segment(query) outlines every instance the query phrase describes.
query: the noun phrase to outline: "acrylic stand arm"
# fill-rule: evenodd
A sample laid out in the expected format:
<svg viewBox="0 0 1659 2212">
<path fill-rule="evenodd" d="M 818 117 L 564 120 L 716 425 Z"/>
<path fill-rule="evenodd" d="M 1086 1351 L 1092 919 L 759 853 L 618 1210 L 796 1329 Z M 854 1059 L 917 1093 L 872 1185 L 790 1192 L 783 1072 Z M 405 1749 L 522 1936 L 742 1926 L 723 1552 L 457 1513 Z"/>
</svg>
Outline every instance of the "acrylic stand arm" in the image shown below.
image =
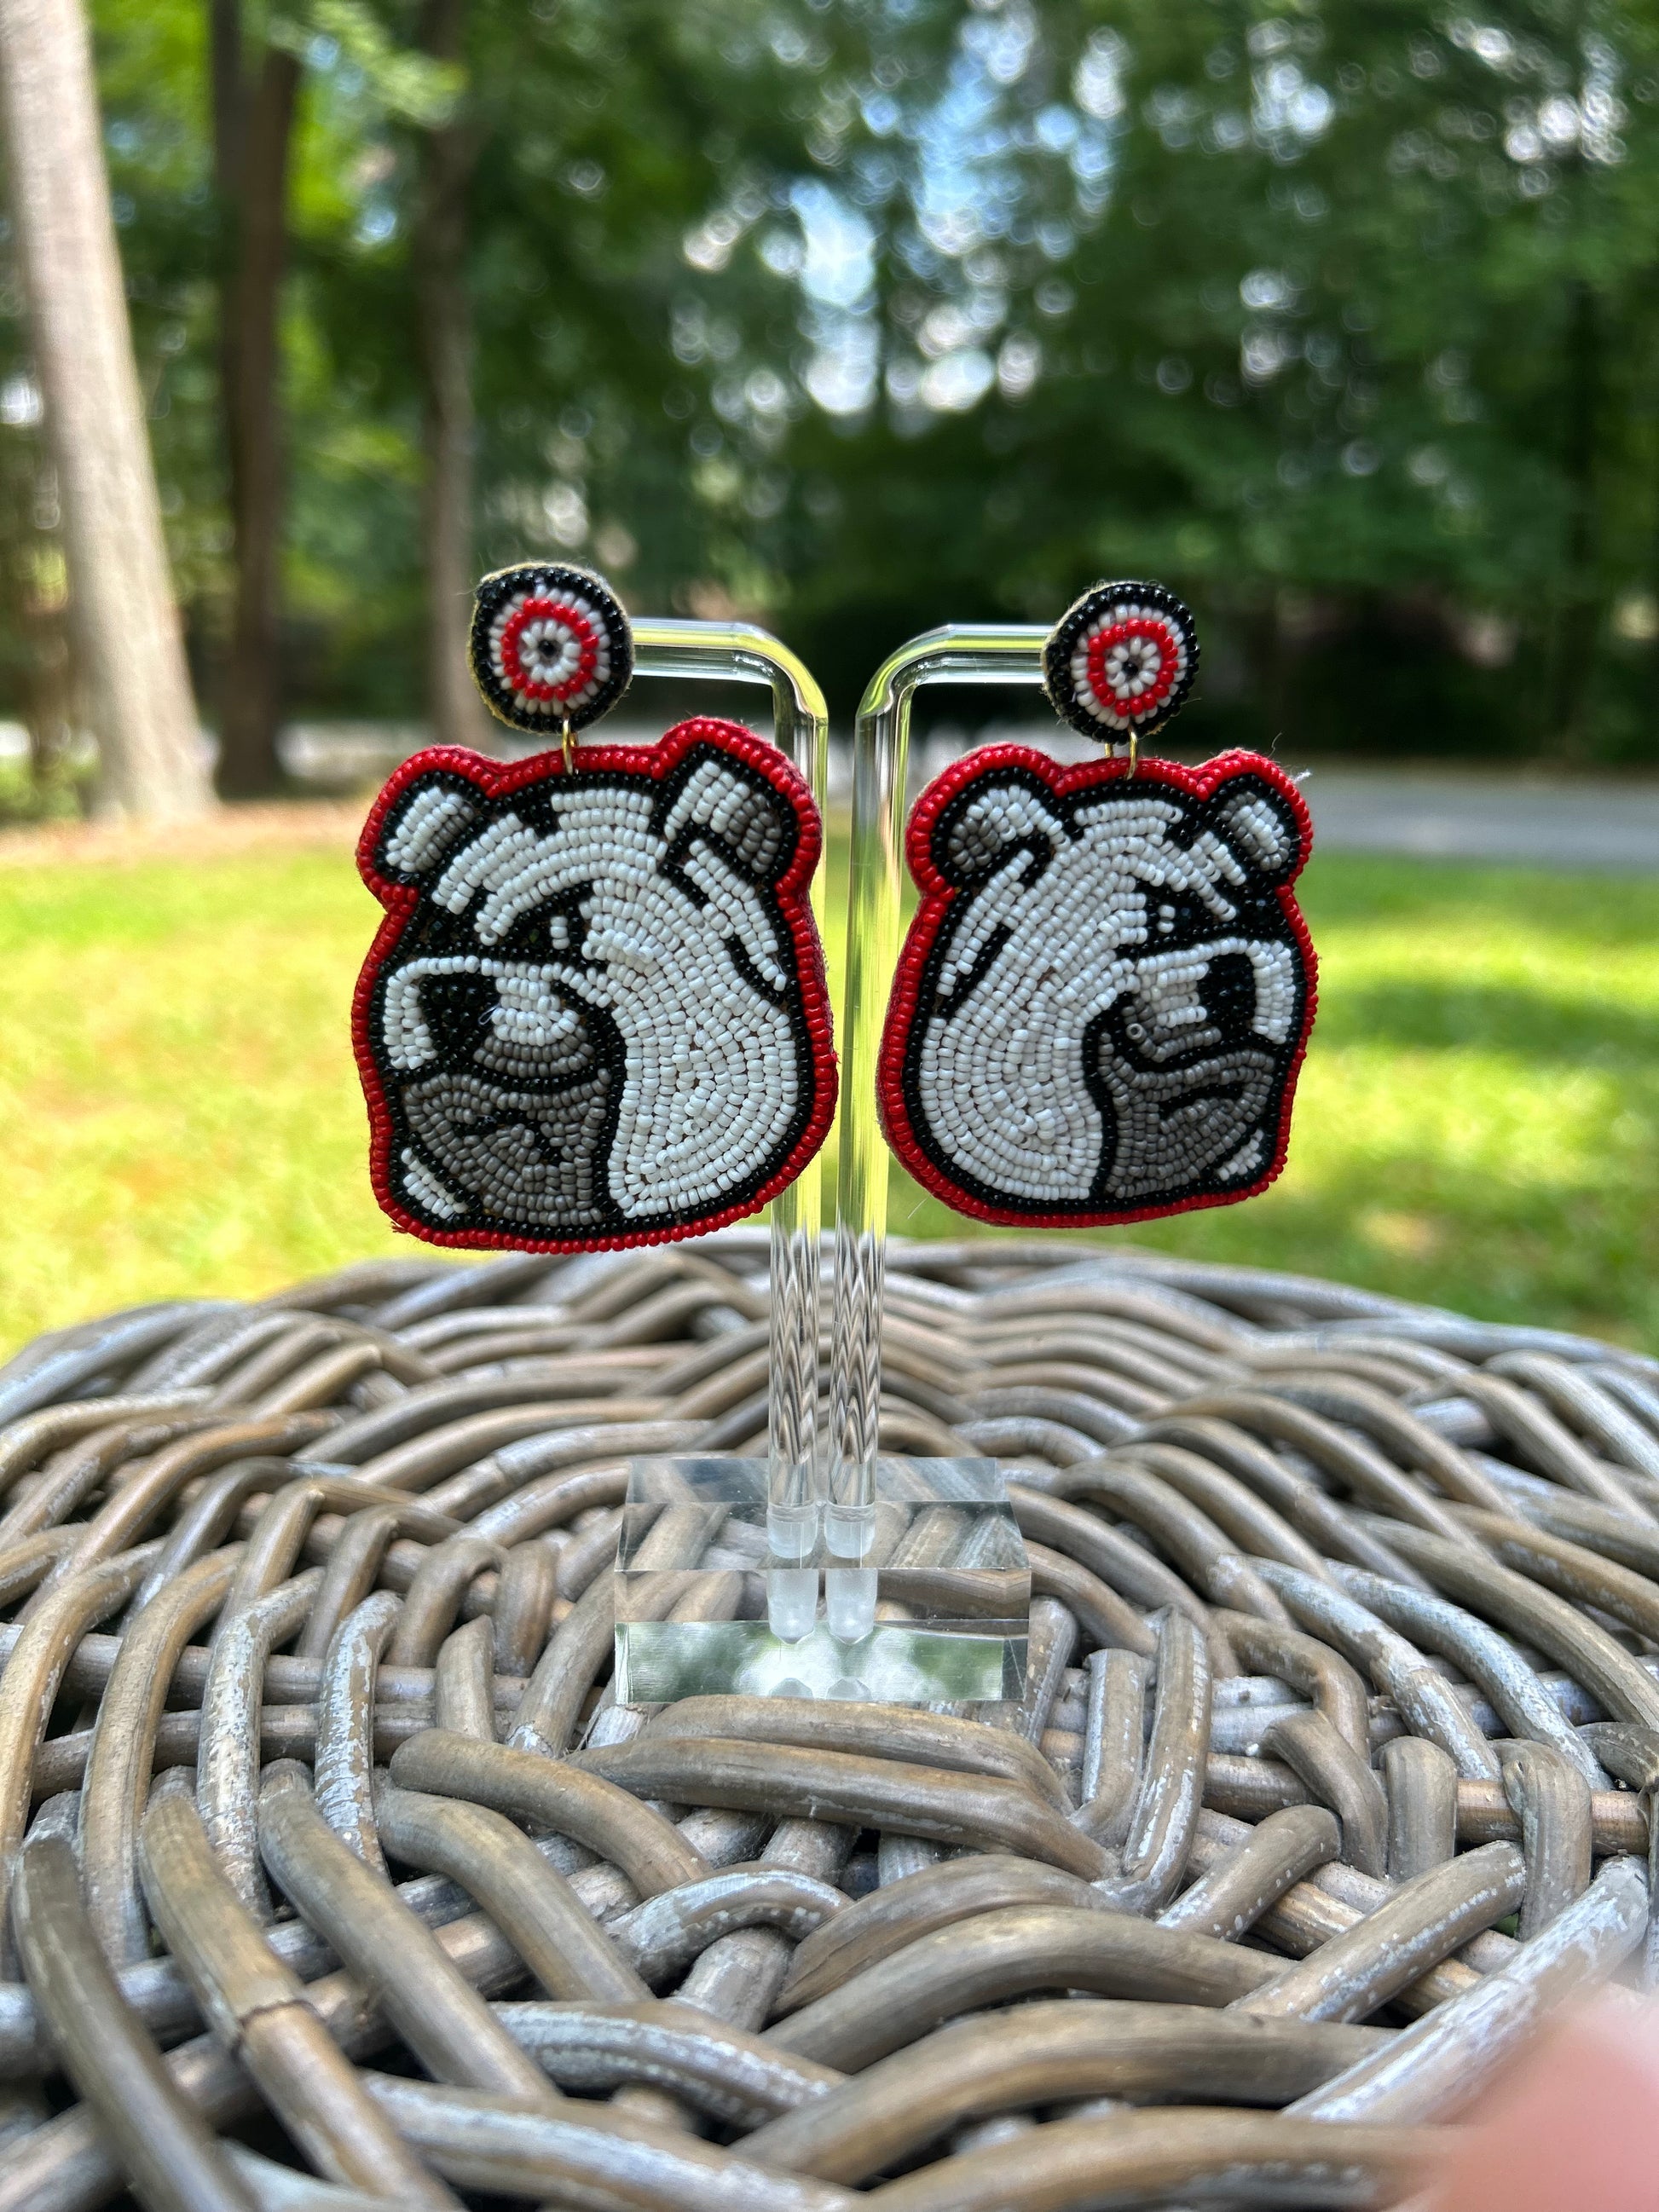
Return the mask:
<svg viewBox="0 0 1659 2212">
<path fill-rule="evenodd" d="M 814 1474 L 818 1367 L 821 1202 L 820 1165 L 816 1157 L 771 1206 L 769 1389 L 769 1528 L 775 1557 L 797 1563 L 769 1571 L 769 1601 L 777 1634 L 804 1633 L 816 1612 L 816 1569 L 799 1564 L 812 1556 L 819 1522 Z M 765 683 L 774 694 L 774 738 L 809 785 L 822 817 L 827 799 L 828 715 L 823 692 L 803 663 L 778 641 L 752 624 L 660 619 L 632 623 L 636 672 L 647 676 L 696 677 Z M 794 1626 L 805 1606 L 805 1627 Z"/>
<path fill-rule="evenodd" d="M 896 650 L 872 677 L 861 702 L 855 730 L 846 999 L 841 1031 L 842 1073 L 833 1341 L 833 1455 L 825 1531 L 829 1552 L 849 1563 L 825 1575 L 831 1627 L 850 1638 L 867 1631 L 875 1601 L 875 1571 L 860 1567 L 874 1529 L 889 1157 L 877 1113 L 876 1068 L 883 1024 L 898 952 L 910 715 L 914 693 L 923 685 L 951 682 L 1032 685 L 1042 683 L 1042 653 L 1049 631 L 1036 626 L 950 625 L 922 635 Z"/>
</svg>

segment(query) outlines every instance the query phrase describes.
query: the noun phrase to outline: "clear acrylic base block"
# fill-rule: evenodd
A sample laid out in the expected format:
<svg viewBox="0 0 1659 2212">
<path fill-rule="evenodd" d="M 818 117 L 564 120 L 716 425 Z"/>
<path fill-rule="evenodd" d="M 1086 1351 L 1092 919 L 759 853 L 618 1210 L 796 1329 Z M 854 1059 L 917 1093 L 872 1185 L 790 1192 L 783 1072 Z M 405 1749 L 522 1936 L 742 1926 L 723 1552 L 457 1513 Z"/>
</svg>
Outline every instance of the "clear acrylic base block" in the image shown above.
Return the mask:
<svg viewBox="0 0 1659 2212">
<path fill-rule="evenodd" d="M 769 1518 L 767 1462 L 758 1459 L 708 1457 L 642 1459 L 631 1464 L 615 1572 L 617 1700 L 650 1705 L 711 1693 L 859 1698 L 909 1704 L 1018 1700 L 1024 1692 L 1030 1589 L 1030 1563 L 994 1461 L 884 1457 L 877 1462 L 877 1504 L 859 1514 L 796 1508 Z M 769 1626 L 769 1596 L 773 1619 L 797 1632 L 787 1641 Z"/>
</svg>

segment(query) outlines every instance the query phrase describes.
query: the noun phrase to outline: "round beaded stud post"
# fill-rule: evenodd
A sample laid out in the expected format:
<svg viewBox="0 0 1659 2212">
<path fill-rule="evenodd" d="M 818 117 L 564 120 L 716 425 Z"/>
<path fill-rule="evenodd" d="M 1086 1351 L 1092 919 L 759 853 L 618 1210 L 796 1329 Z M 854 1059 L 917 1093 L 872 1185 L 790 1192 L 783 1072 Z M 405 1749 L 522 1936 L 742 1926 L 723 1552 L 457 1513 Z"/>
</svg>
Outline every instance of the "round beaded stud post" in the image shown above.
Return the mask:
<svg viewBox="0 0 1659 2212">
<path fill-rule="evenodd" d="M 795 1179 L 822 1144 L 835 1106 L 836 1075 L 823 958 L 806 894 L 823 837 L 811 791 L 779 748 L 736 724 L 700 716 L 645 745 L 575 743 L 628 688 L 635 659 L 628 617 L 602 578 L 562 564 L 528 563 L 487 576 L 479 586 L 469 649 L 474 674 L 494 714 L 550 748 L 508 763 L 462 748 L 430 748 L 402 764 L 380 794 L 359 842 L 359 867 L 387 914 L 362 975 L 354 1010 L 354 1041 L 370 1114 L 372 1180 L 382 1206 L 402 1228 L 434 1244 L 553 1251 L 598 1249 L 681 1239 L 753 1212 Z"/>
<path fill-rule="evenodd" d="M 632 638 L 626 615 L 607 583 L 590 572 L 562 564 L 523 564 L 485 576 L 477 587 L 469 648 L 471 670 L 491 713 L 514 727 L 538 734 L 560 734 L 567 767 L 575 732 L 598 720 L 625 692 L 633 674 Z"/>
<path fill-rule="evenodd" d="M 1311 847 L 1311 823 L 1296 785 L 1270 760 L 1236 750 L 1194 768 L 1140 754 L 1139 745 L 1177 712 L 1195 679 L 1199 649 L 1192 615 L 1173 592 L 1146 581 L 1098 584 L 1066 611 L 1043 649 L 1044 690 L 1065 722 L 1126 754 L 1068 766 L 1026 745 L 992 744 L 952 764 L 922 793 L 909 823 L 907 854 L 921 898 L 899 962 L 879 1055 L 878 1097 L 888 1141 L 917 1180 L 957 1211 L 994 1222 L 1054 1227 L 1106 1225 L 1236 1201 L 1262 1191 L 1285 1164 L 1296 1080 L 1315 1014 L 1316 957 L 1292 887 Z"/>
<path fill-rule="evenodd" d="M 1170 720 L 1185 702 L 1195 677 L 1200 656 L 1195 626 L 1186 605 L 1164 587 L 1142 582 L 1097 585 L 1075 603 L 1057 625 L 1044 652 L 1045 689 L 1059 715 L 1083 733 L 1109 743 L 1127 738 L 1131 775 L 1135 770 L 1139 741 Z"/>
</svg>

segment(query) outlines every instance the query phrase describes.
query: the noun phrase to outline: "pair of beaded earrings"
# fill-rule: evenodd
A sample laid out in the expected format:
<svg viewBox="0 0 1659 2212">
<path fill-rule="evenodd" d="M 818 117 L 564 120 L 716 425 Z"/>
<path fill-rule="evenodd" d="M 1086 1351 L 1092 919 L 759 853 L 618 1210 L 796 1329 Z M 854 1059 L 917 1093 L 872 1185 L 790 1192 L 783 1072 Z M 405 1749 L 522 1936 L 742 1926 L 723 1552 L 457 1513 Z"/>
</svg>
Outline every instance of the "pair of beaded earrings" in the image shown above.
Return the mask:
<svg viewBox="0 0 1659 2212">
<path fill-rule="evenodd" d="M 823 840 L 812 793 L 781 750 L 731 721 L 696 717 L 648 745 L 577 745 L 575 738 L 621 698 L 634 669 L 628 617 L 602 579 L 565 565 L 523 564 L 483 580 L 471 635 L 471 667 L 491 711 L 550 748 L 511 765 L 456 747 L 422 750 L 394 773 L 371 811 L 358 848 L 363 877 L 386 911 L 356 991 L 353 1036 L 369 1109 L 375 1194 L 398 1226 L 434 1244 L 570 1252 L 659 1243 L 702 1233 L 756 1211 L 793 1181 L 823 1142 L 836 1107 L 836 1073 L 823 957 L 807 895 Z M 1310 823 L 1297 787 L 1267 759 L 1233 751 L 1194 769 L 1138 753 L 1191 690 L 1199 651 L 1188 610 L 1158 586 L 1115 582 L 1086 592 L 1054 630 L 1044 653 L 1045 691 L 1066 723 L 1128 753 L 1068 766 L 1022 744 L 992 744 L 955 763 L 921 794 L 908 826 L 908 861 L 921 896 L 895 977 L 878 1065 L 879 1107 L 890 1144 L 918 1181 L 956 1210 L 1005 1224 L 1094 1227 L 1237 1200 L 1263 1190 L 1284 1165 L 1294 1087 L 1315 1008 L 1315 955 L 1291 887 L 1310 849 Z"/>
</svg>

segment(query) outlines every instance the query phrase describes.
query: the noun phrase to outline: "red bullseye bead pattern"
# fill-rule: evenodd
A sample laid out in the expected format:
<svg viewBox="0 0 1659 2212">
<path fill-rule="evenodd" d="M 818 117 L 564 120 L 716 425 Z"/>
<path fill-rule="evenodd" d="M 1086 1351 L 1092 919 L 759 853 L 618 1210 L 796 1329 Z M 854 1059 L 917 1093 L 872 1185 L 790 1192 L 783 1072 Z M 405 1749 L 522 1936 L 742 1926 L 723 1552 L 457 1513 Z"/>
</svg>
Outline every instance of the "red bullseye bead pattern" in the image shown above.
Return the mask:
<svg viewBox="0 0 1659 2212">
<path fill-rule="evenodd" d="M 485 579 L 480 586 L 470 647 L 472 671 L 491 712 L 514 726 L 550 737 L 587 726 L 615 703 L 632 677 L 632 651 L 628 623 L 621 606 L 602 580 L 582 570 L 558 565 L 522 564 Z"/>
<path fill-rule="evenodd" d="M 1146 736 L 1169 719 L 1188 696 L 1196 670 L 1199 652 L 1193 617 L 1182 602 L 1156 584 L 1127 582 L 1097 585 L 1066 613 L 1044 651 L 1045 684 L 1051 702 L 1063 719 L 1086 735 L 1107 738 Z"/>
</svg>

